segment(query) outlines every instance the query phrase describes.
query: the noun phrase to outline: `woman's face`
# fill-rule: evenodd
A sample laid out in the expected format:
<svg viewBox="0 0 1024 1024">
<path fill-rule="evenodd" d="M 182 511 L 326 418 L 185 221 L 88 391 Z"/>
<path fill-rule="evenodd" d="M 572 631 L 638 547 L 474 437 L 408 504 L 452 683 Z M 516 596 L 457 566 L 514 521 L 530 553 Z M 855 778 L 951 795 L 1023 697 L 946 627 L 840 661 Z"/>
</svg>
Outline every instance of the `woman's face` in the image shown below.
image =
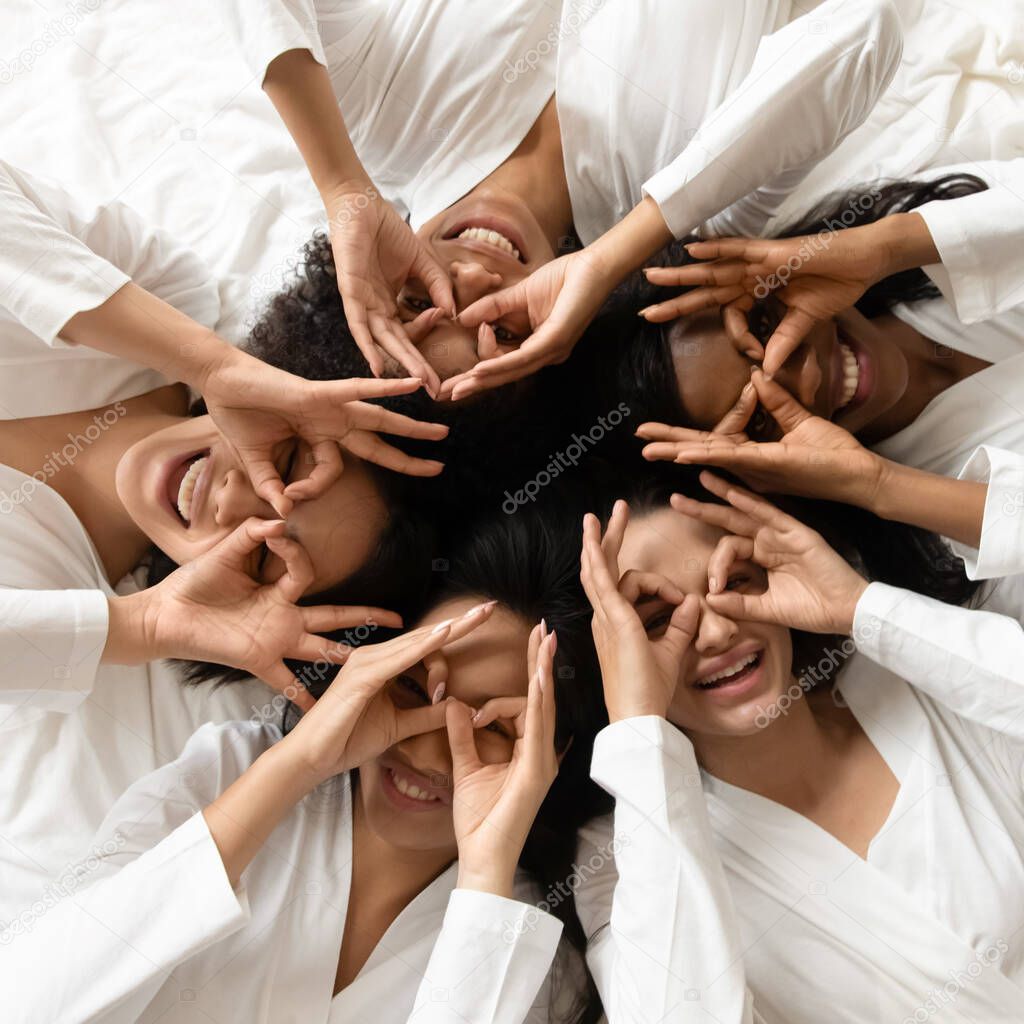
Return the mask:
<svg viewBox="0 0 1024 1024">
<path fill-rule="evenodd" d="M 733 621 L 713 611 L 706 602 L 708 561 L 724 532 L 665 507 L 629 521 L 619 559 L 619 570 L 661 574 L 685 594 L 695 594 L 701 601 L 698 630 L 682 662 L 677 687 L 669 709 L 668 719 L 691 736 L 744 736 L 757 732 L 762 710 L 779 699 L 792 682 L 792 644 L 789 630 L 777 625 Z M 660 598 L 640 597 L 636 608 L 650 637 L 662 636 L 674 607 Z M 764 571 L 749 561 L 734 564 L 727 586 L 731 589 L 751 593 L 763 592 L 765 584 Z"/>
<path fill-rule="evenodd" d="M 366 820 L 374 833 L 395 847 L 413 850 L 449 850 L 454 857 L 456 848 L 452 816 L 452 765 L 446 729 L 404 739 L 359 769 L 359 791 Z M 527 695 L 527 644 L 532 625 L 500 605 L 491 618 L 468 635 L 444 647 L 443 654 L 447 664 L 446 694 L 476 708 L 496 697 L 519 697 Z M 516 733 L 513 721 L 504 718 L 474 732 L 478 753 L 484 763 L 504 763 L 511 758 Z M 433 695 L 424 665 L 418 665 L 389 683 L 389 696 L 400 709 L 428 705 Z M 442 603 L 425 616 L 418 625 L 429 625 L 464 613 L 487 597 L 475 596 Z"/>
<path fill-rule="evenodd" d="M 423 225 L 417 233 L 450 277 L 458 311 L 486 295 L 516 284 L 557 255 L 529 207 L 510 193 L 485 186 L 475 190 Z M 451 320 L 443 320 L 416 345 L 443 380 L 471 369 L 480 359 L 514 350 L 531 331 L 527 319 L 516 314 L 493 324 L 497 346 L 491 351 L 479 352 L 477 330 L 463 327 Z M 421 284 L 410 281 L 398 296 L 400 317 L 407 322 L 434 304 Z"/>
<path fill-rule="evenodd" d="M 147 436 L 128 449 L 118 463 L 115 484 L 119 499 L 140 529 L 177 564 L 186 564 L 211 548 L 249 517 L 278 518 L 274 508 L 257 496 L 239 460 L 223 440 L 208 415 L 187 419 Z M 298 503 L 288 519 L 289 533 L 303 545 L 313 563 L 315 578 L 308 592 L 317 593 L 341 582 L 366 562 L 375 548 L 389 514 L 374 481 L 360 460 L 348 455 L 342 475 L 321 497 Z M 307 477 L 312 470 L 308 444 L 293 438 L 277 447 L 275 463 L 287 483 Z M 284 564 L 272 553 L 261 547 L 251 556 L 253 577 L 271 582 L 284 573 Z"/>
<path fill-rule="evenodd" d="M 819 322 L 774 377 L 808 409 L 856 434 L 898 403 L 908 387 L 908 364 L 901 350 L 884 337 L 877 327 L 852 308 L 829 321 Z M 712 430 L 738 398 L 756 363 L 741 352 L 726 332 L 718 309 L 675 320 L 667 330 L 680 397 L 689 422 L 699 429 Z M 752 330 L 762 343 L 767 340 L 782 314 L 781 303 L 770 297 L 751 313 Z M 752 425 L 749 435 L 758 440 L 770 440 L 778 436 L 777 429 L 763 421 Z"/>
</svg>

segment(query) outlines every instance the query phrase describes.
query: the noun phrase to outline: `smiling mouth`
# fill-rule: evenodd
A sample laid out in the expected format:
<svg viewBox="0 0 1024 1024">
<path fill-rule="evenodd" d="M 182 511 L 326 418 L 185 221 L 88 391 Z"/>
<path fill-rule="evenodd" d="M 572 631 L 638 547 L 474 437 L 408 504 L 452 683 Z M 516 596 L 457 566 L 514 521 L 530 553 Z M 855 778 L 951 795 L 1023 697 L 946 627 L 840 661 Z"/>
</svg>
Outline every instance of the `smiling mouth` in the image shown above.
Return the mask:
<svg viewBox="0 0 1024 1024">
<path fill-rule="evenodd" d="M 520 241 L 509 236 L 492 221 L 463 222 L 443 236 L 447 240 L 460 240 L 488 245 L 521 263 L 527 262 L 521 252 L 522 246 Z"/>
<path fill-rule="evenodd" d="M 422 810 L 433 809 L 444 805 L 445 801 L 439 796 L 401 776 L 392 766 L 383 766 L 382 773 L 386 790 L 390 788 L 392 801 L 409 810 Z"/>
<path fill-rule="evenodd" d="M 860 383 L 860 367 L 856 356 L 850 346 L 841 341 L 837 341 L 842 360 L 842 369 L 843 377 L 839 403 L 835 411 L 837 412 L 848 406 L 856 394 Z"/>
<path fill-rule="evenodd" d="M 186 459 L 172 476 L 168 485 L 170 502 L 185 526 L 190 526 L 192 514 L 192 503 L 196 485 L 209 460 L 209 451 L 206 450 Z"/>
<path fill-rule="evenodd" d="M 762 660 L 762 652 L 758 651 L 745 656 L 726 668 L 696 681 L 693 685 L 696 689 L 707 691 L 719 689 L 743 681 L 759 668 Z"/>
</svg>

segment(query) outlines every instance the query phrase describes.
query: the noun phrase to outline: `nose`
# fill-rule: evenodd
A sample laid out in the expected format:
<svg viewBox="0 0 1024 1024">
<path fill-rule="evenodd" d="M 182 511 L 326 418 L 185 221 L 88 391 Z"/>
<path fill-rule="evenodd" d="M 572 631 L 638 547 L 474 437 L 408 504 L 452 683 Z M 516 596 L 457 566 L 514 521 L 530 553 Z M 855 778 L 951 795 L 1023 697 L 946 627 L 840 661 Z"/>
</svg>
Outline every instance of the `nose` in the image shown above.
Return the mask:
<svg viewBox="0 0 1024 1024">
<path fill-rule="evenodd" d="M 703 655 L 714 655 L 724 652 L 734 645 L 738 630 L 737 625 L 731 620 L 717 613 L 702 600 L 699 626 L 694 642 L 695 651 Z"/>
<path fill-rule="evenodd" d="M 447 733 L 443 728 L 427 733 L 418 734 L 399 742 L 395 748 L 412 768 L 431 779 L 431 782 L 439 788 L 452 788 L 452 765 L 450 749 L 447 739 Z"/>
<path fill-rule="evenodd" d="M 774 376 L 778 382 L 807 408 L 814 409 L 817 395 L 823 380 L 823 373 L 814 347 L 806 343 L 801 343 Z"/>
<path fill-rule="evenodd" d="M 251 516 L 267 517 L 274 514 L 271 506 L 258 497 L 253 490 L 246 473 L 232 466 L 225 474 L 219 487 L 212 496 L 214 507 L 214 519 L 218 526 L 232 529 Z"/>
<path fill-rule="evenodd" d="M 505 281 L 499 273 L 489 270 L 477 261 L 452 260 L 449 266 L 449 273 L 458 310 L 465 308 L 482 297 L 500 289 Z"/>
</svg>

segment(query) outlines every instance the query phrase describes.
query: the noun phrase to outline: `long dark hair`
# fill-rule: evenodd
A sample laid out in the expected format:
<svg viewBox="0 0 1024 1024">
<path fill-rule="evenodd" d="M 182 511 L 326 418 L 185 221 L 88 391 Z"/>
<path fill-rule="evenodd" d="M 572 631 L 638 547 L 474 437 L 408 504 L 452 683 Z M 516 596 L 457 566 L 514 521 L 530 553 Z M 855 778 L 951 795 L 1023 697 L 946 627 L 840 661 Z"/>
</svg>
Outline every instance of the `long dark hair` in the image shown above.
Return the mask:
<svg viewBox="0 0 1024 1024">
<path fill-rule="evenodd" d="M 575 963 L 562 957 L 555 964 L 555 990 L 560 976 L 585 977 L 585 989 L 565 1019 L 578 1024 L 590 1024 L 601 1017 L 600 1001 L 584 960 L 586 938 L 576 913 L 573 892 L 565 886 L 575 873 L 576 832 L 592 818 L 611 811 L 612 799 L 589 778 L 594 738 L 607 721 L 598 666 L 590 632 L 591 611 L 579 580 L 582 516 L 588 504 L 584 487 L 552 488 L 552 493 L 530 508 L 475 523 L 452 553 L 431 596 L 431 604 L 466 596 L 495 599 L 531 625 L 543 618 L 559 637 L 555 659 L 556 745 L 562 756 L 559 772 L 537 816 L 519 862 L 536 881 L 552 914 L 561 920 Z"/>
<path fill-rule="evenodd" d="M 641 272 L 629 276 L 612 294 L 565 366 L 570 373 L 587 383 L 583 391 L 592 395 L 597 407 L 608 407 L 609 402 L 623 400 L 635 411 L 637 423 L 647 420 L 687 425 L 679 396 L 669 339 L 672 324 L 650 324 L 636 314 L 646 306 L 666 300 L 686 290 L 652 285 Z M 929 181 L 901 181 L 866 184 L 824 199 L 816 208 L 776 233 L 777 237 L 812 235 L 865 225 L 894 214 L 905 213 L 931 201 L 955 199 L 987 189 L 985 181 L 971 174 L 948 174 Z M 870 288 L 855 305 L 868 319 L 888 312 L 896 305 L 941 297 L 939 291 L 920 267 L 891 275 Z M 683 247 L 697 238 L 691 237 L 671 243 L 648 263 L 652 266 L 682 266 L 695 262 Z M 640 445 L 634 441 L 622 450 L 635 453 Z"/>
</svg>

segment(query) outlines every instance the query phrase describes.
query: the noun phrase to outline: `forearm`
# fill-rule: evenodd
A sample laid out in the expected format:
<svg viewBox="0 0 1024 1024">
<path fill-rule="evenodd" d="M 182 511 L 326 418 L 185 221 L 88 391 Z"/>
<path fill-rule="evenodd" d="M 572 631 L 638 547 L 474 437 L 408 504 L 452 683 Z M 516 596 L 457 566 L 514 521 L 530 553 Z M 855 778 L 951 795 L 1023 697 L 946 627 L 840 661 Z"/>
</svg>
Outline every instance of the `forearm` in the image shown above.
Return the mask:
<svg viewBox="0 0 1024 1024">
<path fill-rule="evenodd" d="M 237 885 L 241 874 L 256 855 L 272 832 L 300 801 L 321 781 L 311 774 L 294 754 L 285 740 L 266 751 L 231 785 L 202 812 L 220 854 L 231 885 Z"/>
<path fill-rule="evenodd" d="M 908 270 L 938 263 L 941 259 L 930 230 L 924 218 L 917 211 L 887 216 L 868 228 L 876 236 L 877 244 L 883 246 L 888 255 L 888 266 L 886 276 Z"/>
<path fill-rule="evenodd" d="M 97 307 L 77 313 L 65 324 L 60 333 L 65 340 L 92 348 L 157 370 L 171 380 L 184 382 L 201 392 L 210 374 L 229 361 L 251 359 L 215 333 L 130 281 Z"/>
<path fill-rule="evenodd" d="M 648 196 L 639 203 L 619 222 L 592 243 L 587 249 L 600 259 L 605 273 L 616 283 L 644 265 L 649 259 L 672 241 L 673 236 L 655 200 Z"/>
<path fill-rule="evenodd" d="M 310 173 L 312 180 L 325 201 L 334 193 L 352 187 L 373 188 L 372 183 L 352 145 L 326 69 L 316 61 L 308 50 L 291 50 L 277 57 L 269 66 L 264 83 L 264 88 L 297 146 Z"/>
<path fill-rule="evenodd" d="M 876 490 L 865 506 L 881 518 L 906 523 L 941 535 L 976 549 L 980 544 L 987 491 L 987 484 L 946 477 L 885 460 Z"/>
</svg>

